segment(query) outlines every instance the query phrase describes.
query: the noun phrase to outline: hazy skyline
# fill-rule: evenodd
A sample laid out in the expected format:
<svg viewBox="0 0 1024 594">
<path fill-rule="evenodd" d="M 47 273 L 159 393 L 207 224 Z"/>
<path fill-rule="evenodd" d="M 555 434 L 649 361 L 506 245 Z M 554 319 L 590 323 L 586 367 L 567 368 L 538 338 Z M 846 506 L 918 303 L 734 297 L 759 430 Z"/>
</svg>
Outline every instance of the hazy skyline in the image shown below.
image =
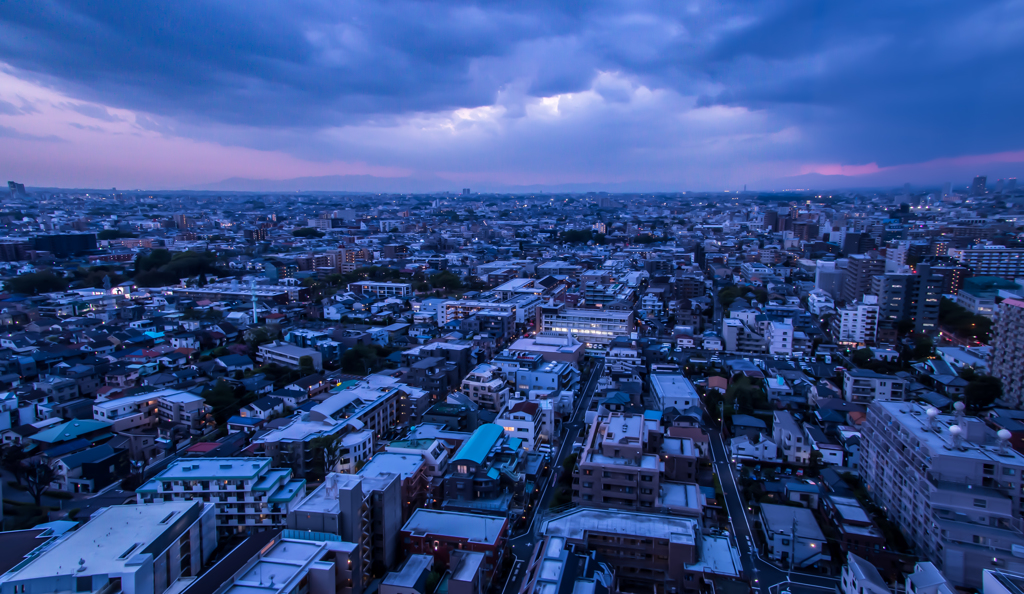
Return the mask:
<svg viewBox="0 0 1024 594">
<path fill-rule="evenodd" d="M 0 3 L 0 174 L 34 186 L 182 188 L 208 187 L 229 178 L 270 179 L 343 175 L 390 177 L 405 192 L 471 187 L 483 189 L 572 185 L 644 190 L 762 189 L 939 183 L 965 184 L 978 172 L 993 180 L 1024 173 L 1019 65 L 1024 62 L 1024 3 L 1018 1 L 874 2 L 601 2 L 562 6 L 541 2 L 184 2 L 161 5 L 135 0 L 92 3 L 52 0 Z"/>
</svg>

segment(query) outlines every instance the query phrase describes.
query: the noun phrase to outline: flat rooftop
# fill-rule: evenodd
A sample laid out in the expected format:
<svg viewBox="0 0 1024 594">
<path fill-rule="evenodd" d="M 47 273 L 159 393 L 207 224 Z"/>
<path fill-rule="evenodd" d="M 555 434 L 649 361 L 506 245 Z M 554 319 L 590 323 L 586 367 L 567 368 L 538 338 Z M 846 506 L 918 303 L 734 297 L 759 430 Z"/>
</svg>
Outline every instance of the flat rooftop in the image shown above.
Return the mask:
<svg viewBox="0 0 1024 594">
<path fill-rule="evenodd" d="M 382 585 L 389 585 L 410 588 L 414 588 L 424 571 L 429 571 L 434 564 L 434 560 L 432 556 L 421 554 L 415 554 L 408 557 L 403 565 L 396 571 L 389 572 L 382 581 Z"/>
<path fill-rule="evenodd" d="M 570 540 L 583 540 L 588 532 L 629 536 L 642 535 L 647 538 L 668 539 L 678 543 L 695 545 L 699 529 L 697 521 L 692 519 L 653 514 L 584 508 L 578 508 L 546 521 L 542 528 L 542 533 L 551 536 L 560 536 Z"/>
<path fill-rule="evenodd" d="M 457 512 L 425 509 L 417 509 L 403 527 L 403 531 L 418 535 L 439 535 L 465 539 L 470 541 L 493 545 L 497 545 L 499 538 L 506 526 L 508 520 L 504 518 Z"/>
<path fill-rule="evenodd" d="M 383 452 L 375 454 L 357 473 L 363 476 L 373 476 L 384 473 L 398 474 L 404 479 L 411 477 L 423 466 L 423 457 L 419 455 Z"/>
<path fill-rule="evenodd" d="M 244 480 L 255 479 L 267 471 L 270 467 L 271 460 L 267 458 L 252 458 L 199 458 L 176 461 L 155 477 L 162 481 L 221 480 Z"/>
<path fill-rule="evenodd" d="M 110 575 L 125 573 L 125 568 L 135 555 L 143 553 L 149 546 L 174 527 L 176 522 L 194 507 L 202 503 L 181 501 L 152 504 L 122 505 L 108 507 L 94 515 L 91 520 L 75 531 L 69 532 L 51 547 L 41 553 L 14 574 L 8 577 L 19 581 L 75 574 L 81 564 L 85 567 L 88 575 Z M 180 535 L 172 534 L 172 538 L 176 539 Z"/>
</svg>

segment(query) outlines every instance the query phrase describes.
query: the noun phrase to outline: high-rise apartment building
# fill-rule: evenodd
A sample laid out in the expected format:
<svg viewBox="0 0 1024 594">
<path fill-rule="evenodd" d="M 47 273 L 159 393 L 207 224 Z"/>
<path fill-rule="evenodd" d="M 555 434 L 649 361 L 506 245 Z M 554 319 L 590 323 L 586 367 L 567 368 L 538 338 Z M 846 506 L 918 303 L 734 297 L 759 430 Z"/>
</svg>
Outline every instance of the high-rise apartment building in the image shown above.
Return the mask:
<svg viewBox="0 0 1024 594">
<path fill-rule="evenodd" d="M 870 252 L 866 254 L 853 254 L 848 259 L 848 265 L 844 281 L 841 299 L 847 303 L 853 303 L 857 301 L 864 295 L 870 293 L 872 278 L 885 272 L 885 260 L 876 252 Z"/>
<path fill-rule="evenodd" d="M 861 301 L 838 309 L 830 324 L 830 331 L 834 340 L 840 344 L 845 344 L 851 346 L 863 346 L 869 344 L 874 344 L 877 334 L 879 310 L 878 299 L 873 295 L 865 295 Z"/>
<path fill-rule="evenodd" d="M 918 274 L 899 274 L 893 273 L 878 275 L 872 278 L 871 294 L 877 296 L 879 308 L 879 324 L 894 328 L 901 321 L 913 322 L 913 333 L 919 335 L 935 335 L 938 331 L 938 316 L 943 284 L 942 277 L 931 273 L 930 266 L 921 264 L 918 268 Z"/>
<path fill-rule="evenodd" d="M 976 176 L 972 182 L 971 191 L 972 196 L 980 196 L 985 194 L 986 190 L 987 180 L 987 176 Z"/>
<path fill-rule="evenodd" d="M 1024 476 L 1024 458 L 1008 446 L 1009 432 L 997 434 L 980 419 L 940 413 L 915 403 L 876 400 L 870 404 L 862 432 L 860 471 L 870 495 L 883 509 L 921 556 L 935 564 L 950 581 L 960 587 L 981 588 L 983 568 L 995 567 L 1024 572 L 1024 560 L 1014 554 L 1024 545 L 1021 512 L 1024 507 L 1024 494 L 1021 490 Z"/>
<path fill-rule="evenodd" d="M 1010 280 L 1024 276 L 1024 249 L 1018 248 L 1009 248 L 997 245 L 987 245 L 971 248 L 949 248 L 949 255 L 961 263 L 971 268 L 975 276 L 998 276 Z"/>
<path fill-rule="evenodd" d="M 194 219 L 186 214 L 174 214 L 174 220 L 175 226 L 179 229 L 186 229 L 191 227 L 194 223 Z"/>
<path fill-rule="evenodd" d="M 1005 404 L 1013 408 L 1019 408 L 1024 400 L 1024 360 L 1021 355 L 1024 351 L 1024 301 L 1016 299 L 1004 299 L 996 308 L 995 322 L 992 332 L 989 366 L 991 374 L 1002 381 L 1003 394 L 1002 399 Z"/>
</svg>

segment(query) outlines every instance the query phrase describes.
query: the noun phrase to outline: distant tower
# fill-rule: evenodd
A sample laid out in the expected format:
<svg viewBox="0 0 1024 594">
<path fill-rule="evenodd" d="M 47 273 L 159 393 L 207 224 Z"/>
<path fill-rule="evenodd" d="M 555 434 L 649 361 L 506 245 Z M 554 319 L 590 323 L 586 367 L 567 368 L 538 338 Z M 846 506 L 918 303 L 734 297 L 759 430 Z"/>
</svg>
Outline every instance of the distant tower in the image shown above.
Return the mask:
<svg viewBox="0 0 1024 594">
<path fill-rule="evenodd" d="M 951 195 L 951 182 L 945 182 L 942 187 L 942 192 L 940 198 L 945 198 Z"/>
<path fill-rule="evenodd" d="M 466 188 L 462 189 L 462 195 L 465 196 L 469 196 L 471 193 L 471 189 L 469 188 Z"/>
<path fill-rule="evenodd" d="M 985 194 L 986 190 L 987 180 L 987 176 L 976 176 L 973 181 L 971 188 L 971 192 L 972 196 L 980 196 Z"/>
<path fill-rule="evenodd" d="M 252 322 L 254 326 L 258 323 L 257 304 L 257 300 L 255 288 L 255 281 L 250 280 L 250 286 L 252 306 Z"/>
<path fill-rule="evenodd" d="M 1017 178 L 1009 178 L 1006 185 L 1006 191 L 1011 192 L 1015 190 L 1017 185 Z"/>
</svg>

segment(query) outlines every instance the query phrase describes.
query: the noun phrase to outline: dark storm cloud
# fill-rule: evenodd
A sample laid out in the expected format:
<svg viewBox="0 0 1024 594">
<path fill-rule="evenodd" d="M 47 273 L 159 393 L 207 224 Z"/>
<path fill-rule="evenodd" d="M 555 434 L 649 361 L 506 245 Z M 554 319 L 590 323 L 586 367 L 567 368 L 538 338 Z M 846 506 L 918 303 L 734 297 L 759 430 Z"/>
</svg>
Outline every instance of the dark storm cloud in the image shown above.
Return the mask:
<svg viewBox="0 0 1024 594">
<path fill-rule="evenodd" d="M 773 128 L 800 127 L 804 159 L 890 163 L 921 161 L 942 156 L 1019 149 L 1024 112 L 1017 107 L 1024 83 L 1018 73 L 1024 58 L 1024 6 L 1020 2 L 988 0 L 860 1 L 773 0 L 761 2 L 519 2 L 300 0 L 262 2 L 11 0 L 0 4 L 0 61 L 73 97 L 119 108 L 138 110 L 177 121 L 176 131 L 201 130 L 208 124 L 238 127 L 229 141 L 265 149 L 300 144 L 302 132 L 349 124 L 389 127 L 415 114 L 501 104 L 507 119 L 522 118 L 525 105 L 535 98 L 592 89 L 611 105 L 628 105 L 632 89 L 614 84 L 597 84 L 599 72 L 613 72 L 652 89 L 669 89 L 704 106 L 723 105 L 763 112 L 775 122 Z M 638 133 L 624 123 L 650 124 L 645 145 L 672 145 L 674 125 L 658 126 L 659 113 L 617 119 L 602 137 L 610 158 Z M 91 118 L 117 117 L 103 109 L 82 105 Z M 691 110 L 695 103 L 666 102 L 667 109 Z M 153 130 L 156 121 L 136 118 L 140 126 Z M 599 122 L 580 122 L 573 135 Z M 659 118 L 670 119 L 679 112 L 666 110 Z M 524 131 L 516 137 L 544 136 Z"/>
</svg>

